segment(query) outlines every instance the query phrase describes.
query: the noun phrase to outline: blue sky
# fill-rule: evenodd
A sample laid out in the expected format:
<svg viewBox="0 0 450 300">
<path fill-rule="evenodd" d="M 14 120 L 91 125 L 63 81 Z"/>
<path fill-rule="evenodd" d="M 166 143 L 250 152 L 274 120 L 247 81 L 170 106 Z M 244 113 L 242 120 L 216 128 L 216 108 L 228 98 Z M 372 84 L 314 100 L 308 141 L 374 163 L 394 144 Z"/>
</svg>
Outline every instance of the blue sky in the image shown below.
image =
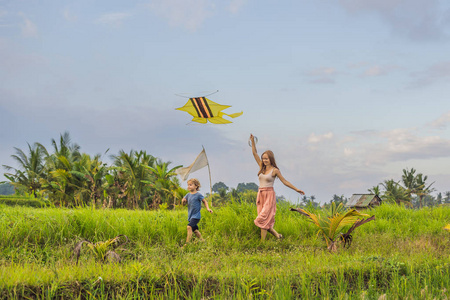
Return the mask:
<svg viewBox="0 0 450 300">
<path fill-rule="evenodd" d="M 433 0 L 371 0 L 307 1 L 227 0 L 69 1 L 0 1 L 0 165 L 13 165 L 14 146 L 25 150 L 28 143 L 40 142 L 50 148 L 50 141 L 67 130 L 83 151 L 93 155 L 110 149 L 103 159 L 119 151 L 142 150 L 178 165 L 189 165 L 204 146 L 210 161 L 213 182 L 222 181 L 233 188 L 240 182 L 257 182 L 257 167 L 247 143 L 250 132 L 257 136 L 259 153 L 271 148 L 285 178 L 321 202 L 329 201 L 334 194 L 350 197 L 354 193 L 361 193 L 386 179 L 400 180 L 403 169 L 412 167 L 425 174 L 439 192 L 450 191 L 450 100 L 450 2 Z M 199 125 L 190 123 L 190 116 L 174 109 L 187 102 L 174 94 L 200 95 L 214 90 L 220 90 L 209 98 L 215 102 L 231 105 L 225 113 L 245 112 L 228 125 Z M 279 182 L 274 185 L 277 193 L 295 201 L 299 196 Z M 207 169 L 193 173 L 203 182 L 205 192 L 209 189 Z"/>
</svg>

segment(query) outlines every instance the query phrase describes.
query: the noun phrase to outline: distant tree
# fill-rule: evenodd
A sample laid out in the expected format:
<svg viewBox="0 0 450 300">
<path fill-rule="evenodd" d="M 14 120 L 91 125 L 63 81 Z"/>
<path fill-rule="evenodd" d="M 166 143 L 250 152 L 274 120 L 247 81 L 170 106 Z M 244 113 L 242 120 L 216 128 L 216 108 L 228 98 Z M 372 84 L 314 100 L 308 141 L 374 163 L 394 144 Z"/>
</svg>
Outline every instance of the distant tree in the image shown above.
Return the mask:
<svg viewBox="0 0 450 300">
<path fill-rule="evenodd" d="M 226 188 L 219 188 L 218 193 L 218 194 L 220 198 L 220 199 L 225 200 L 227 200 L 228 199 L 227 190 Z"/>
<path fill-rule="evenodd" d="M 59 206 L 75 206 L 80 204 L 88 196 L 84 197 L 82 195 L 86 195 L 90 192 L 85 190 L 80 190 L 85 179 L 77 175 L 79 170 L 80 162 L 82 155 L 79 145 L 72 142 L 69 132 L 65 132 L 60 135 L 59 141 L 52 138 L 53 153 L 46 156 L 45 161 L 45 176 L 40 181 L 41 184 L 50 201 Z"/>
<path fill-rule="evenodd" d="M 309 196 L 311 197 L 304 196 L 301 198 L 301 202 L 300 205 L 308 209 L 317 208 L 321 205 L 317 202 L 315 202 L 315 196 L 313 195 Z"/>
<path fill-rule="evenodd" d="M 227 189 L 223 188 L 219 188 L 217 192 L 212 194 L 212 203 L 214 203 L 214 205 L 222 205 L 228 202 L 229 198 L 230 195 L 228 194 Z"/>
<path fill-rule="evenodd" d="M 42 186 L 40 181 L 43 177 L 45 172 L 45 158 L 48 154 L 46 149 L 40 143 L 34 143 L 32 147 L 29 143 L 28 146 L 28 154 L 15 146 L 16 154 L 11 156 L 18 164 L 20 166 L 16 168 L 9 166 L 3 165 L 4 168 L 13 173 L 4 173 L 5 177 L 9 179 L 11 183 L 17 187 L 25 189 L 28 193 L 32 194 L 36 197 Z"/>
<path fill-rule="evenodd" d="M 410 169 L 412 170 L 404 169 L 403 168 L 402 182 L 410 202 L 411 202 L 412 198 L 412 195 L 417 193 L 418 186 L 417 179 L 417 175 L 415 175 L 416 170 L 413 168 Z"/>
<path fill-rule="evenodd" d="M 423 205 L 423 198 L 428 195 L 435 190 L 431 187 L 434 183 L 434 182 L 428 185 L 427 187 L 426 182 L 426 181 L 428 177 L 420 173 L 420 174 L 417 175 L 416 180 L 417 187 L 416 190 L 416 194 L 419 198 L 420 209 Z"/>
<path fill-rule="evenodd" d="M 396 182 L 392 179 L 390 180 L 385 180 L 381 185 L 385 188 L 385 192 L 383 196 L 382 195 L 382 200 L 385 201 L 398 204 L 399 205 L 402 203 L 407 205 L 412 206 L 411 199 L 408 193 L 407 189 L 403 188 L 399 183 L 400 182 Z"/>
<path fill-rule="evenodd" d="M 9 183 L 3 183 L 5 184 L 0 184 L 0 195 L 10 195 L 15 193 L 15 189 L 13 185 Z"/>
<path fill-rule="evenodd" d="M 154 162 L 154 167 L 150 166 L 148 162 L 146 162 L 142 165 L 151 171 L 154 177 L 151 181 L 143 180 L 144 183 L 150 184 L 150 186 L 154 192 L 153 208 L 158 207 L 155 199 L 159 199 L 163 202 L 168 203 L 169 199 L 173 199 L 173 203 L 175 206 L 177 198 L 181 201 L 181 200 L 184 195 L 180 198 L 180 194 L 176 192 L 180 185 L 175 172 L 181 165 L 170 168 L 169 166 L 172 162 L 163 162 L 158 159 Z"/>
<path fill-rule="evenodd" d="M 422 199 L 423 206 L 432 207 L 439 205 L 437 198 L 438 200 L 438 198 L 431 195 L 424 195 Z M 419 204 L 420 206 L 420 201 Z M 417 198 L 419 198 L 418 196 Z"/>
<path fill-rule="evenodd" d="M 287 202 L 285 197 L 282 195 L 278 196 L 276 196 L 276 201 L 279 202 Z"/>
<path fill-rule="evenodd" d="M 156 167 L 156 158 L 148 154 L 144 151 L 138 151 L 131 150 L 129 154 L 122 150 L 120 150 L 118 155 L 112 155 L 111 158 L 114 159 L 114 165 L 116 170 L 120 172 L 121 176 L 127 183 L 127 208 L 137 209 L 142 200 L 141 197 L 148 188 L 146 181 L 150 181 L 154 185 L 153 189 L 155 190 L 153 202 L 154 208 L 156 203 L 161 203 L 161 196 L 166 193 L 164 182 L 168 176 L 175 174 L 167 174 L 168 172 L 167 165 L 163 166 L 160 166 L 160 169 L 154 169 L 153 171 L 160 174 L 152 176 L 152 170 L 149 169 L 149 166 Z M 162 179 L 163 184 L 156 187 L 156 176 Z"/>
<path fill-rule="evenodd" d="M 341 204 L 339 203 L 346 204 L 348 200 L 344 195 L 339 196 L 335 194 L 334 193 L 333 198 L 330 202 L 330 204 L 335 203 L 337 205 Z"/>
<path fill-rule="evenodd" d="M 412 167 L 411 170 L 405 169 L 403 170 L 402 181 L 410 202 L 412 199 L 412 195 L 418 196 L 419 204 L 420 209 L 423 205 L 423 198 L 431 193 L 435 189 L 430 187 L 435 183 L 433 182 L 427 186 L 426 182 L 428 177 L 421 173 L 415 174 L 416 170 Z"/>
<path fill-rule="evenodd" d="M 240 183 L 238 184 L 236 189 L 238 192 L 242 192 L 248 190 L 258 191 L 258 185 L 252 182 L 250 183 Z"/>
<path fill-rule="evenodd" d="M 375 185 L 377 186 L 374 186 L 370 189 L 368 189 L 368 192 L 372 194 L 374 194 L 378 196 L 381 196 L 381 191 L 379 185 Z"/>
<path fill-rule="evenodd" d="M 232 188 L 229 192 L 228 195 L 235 201 L 236 201 L 240 202 L 241 194 L 237 189 Z"/>
<path fill-rule="evenodd" d="M 224 189 L 226 191 L 229 189 L 227 185 L 222 182 L 219 182 L 215 183 L 212 187 L 212 192 L 218 193 L 220 189 Z"/>
<path fill-rule="evenodd" d="M 443 203 L 443 199 L 442 194 L 440 191 L 437 196 L 435 201 L 437 206 L 438 205 L 439 205 Z"/>
<path fill-rule="evenodd" d="M 447 191 L 443 194 L 445 194 L 445 199 L 444 197 L 443 203 L 448 204 L 450 203 L 450 191 Z"/>
</svg>

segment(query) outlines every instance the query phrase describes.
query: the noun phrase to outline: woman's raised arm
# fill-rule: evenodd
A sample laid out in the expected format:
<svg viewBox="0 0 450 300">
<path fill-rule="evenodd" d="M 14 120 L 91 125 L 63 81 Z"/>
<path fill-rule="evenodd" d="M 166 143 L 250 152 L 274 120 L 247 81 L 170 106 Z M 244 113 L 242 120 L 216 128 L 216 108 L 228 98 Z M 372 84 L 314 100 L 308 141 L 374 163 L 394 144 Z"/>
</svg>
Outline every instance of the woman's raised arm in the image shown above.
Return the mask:
<svg viewBox="0 0 450 300">
<path fill-rule="evenodd" d="M 261 160 L 258 154 L 257 153 L 255 142 L 255 138 L 251 133 L 250 138 L 252 146 L 252 152 L 255 159 L 259 166 L 261 166 Z"/>
</svg>

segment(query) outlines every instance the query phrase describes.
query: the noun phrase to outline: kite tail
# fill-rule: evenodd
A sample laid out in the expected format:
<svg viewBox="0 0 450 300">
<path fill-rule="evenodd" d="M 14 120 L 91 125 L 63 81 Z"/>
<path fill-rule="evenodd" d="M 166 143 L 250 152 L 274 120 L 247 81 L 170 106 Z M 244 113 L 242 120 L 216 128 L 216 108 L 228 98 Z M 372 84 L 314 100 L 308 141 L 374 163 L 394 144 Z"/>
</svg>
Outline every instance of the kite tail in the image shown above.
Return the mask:
<svg viewBox="0 0 450 300">
<path fill-rule="evenodd" d="M 225 124 L 232 123 L 232 122 L 223 118 L 219 116 L 216 117 L 208 118 L 209 121 L 214 124 Z"/>
<path fill-rule="evenodd" d="M 244 113 L 242 112 L 230 114 L 228 114 L 221 112 L 220 111 L 218 116 L 221 117 L 225 116 L 224 115 L 228 116 L 232 118 L 235 118 L 240 116 Z"/>
<path fill-rule="evenodd" d="M 227 116 L 233 118 L 235 118 L 243 114 L 243 112 L 231 114 L 227 114 L 222 112 L 218 112 L 218 115 L 214 117 L 208 119 L 211 123 L 218 124 L 225 124 L 232 123 L 232 122 L 223 118 L 223 116 Z"/>
</svg>

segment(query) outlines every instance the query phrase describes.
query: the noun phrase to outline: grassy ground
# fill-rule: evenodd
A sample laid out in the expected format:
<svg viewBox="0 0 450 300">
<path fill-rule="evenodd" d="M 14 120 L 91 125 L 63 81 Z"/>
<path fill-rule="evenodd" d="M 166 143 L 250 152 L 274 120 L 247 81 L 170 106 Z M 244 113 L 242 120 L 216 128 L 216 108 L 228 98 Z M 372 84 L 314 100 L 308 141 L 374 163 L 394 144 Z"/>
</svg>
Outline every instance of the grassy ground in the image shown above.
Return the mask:
<svg viewBox="0 0 450 300">
<path fill-rule="evenodd" d="M 250 298 L 265 299 L 380 299 L 447 299 L 450 295 L 450 234 L 441 228 L 450 222 L 450 207 L 441 207 L 430 209 L 412 210 L 386 204 L 366 213 L 376 216 L 376 220 L 357 228 L 354 233 L 353 243 L 349 249 L 339 249 L 335 255 L 326 251 L 325 242 L 317 236 L 314 226 L 298 213 L 289 211 L 289 206 L 278 207 L 275 229 L 286 237 L 283 241 L 277 241 L 270 235 L 265 243 L 259 242 L 259 230 L 252 224 L 257 212 L 255 205 L 235 203 L 215 210 L 211 215 L 203 209 L 200 230 L 205 238 L 205 242 L 195 241 L 182 249 L 186 234 L 187 210 L 163 211 L 141 211 L 39 208 L 0 206 L 0 297 L 51 299 L 55 298 L 122 299 L 156 298 L 173 299 L 246 299 Z M 81 238 L 94 242 L 108 240 L 120 234 L 126 234 L 130 240 L 121 254 L 123 263 L 100 263 L 84 246 L 77 266 L 72 256 L 74 246 Z"/>
</svg>

